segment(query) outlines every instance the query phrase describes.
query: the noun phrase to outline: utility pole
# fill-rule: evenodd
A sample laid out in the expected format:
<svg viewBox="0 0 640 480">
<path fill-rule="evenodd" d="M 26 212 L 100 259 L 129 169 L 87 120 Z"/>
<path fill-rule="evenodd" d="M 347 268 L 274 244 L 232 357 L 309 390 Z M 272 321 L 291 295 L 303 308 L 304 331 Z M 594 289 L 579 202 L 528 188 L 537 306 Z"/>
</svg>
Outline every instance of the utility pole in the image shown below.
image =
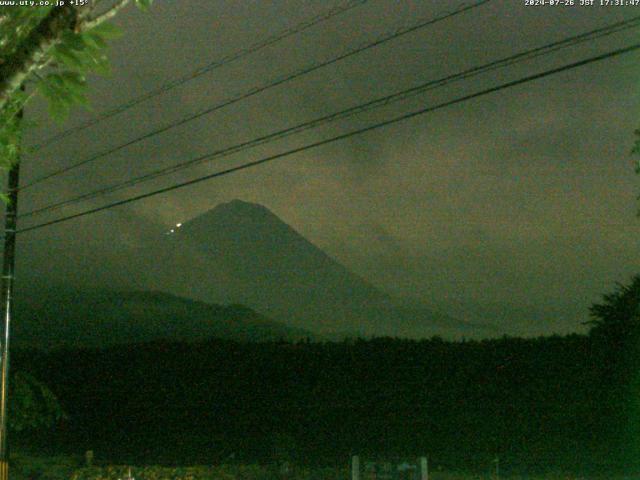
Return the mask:
<svg viewBox="0 0 640 480">
<path fill-rule="evenodd" d="M 7 202 L 5 209 L 4 249 L 0 297 L 3 315 L 3 329 L 0 344 L 1 352 L 0 363 L 0 480 L 8 480 L 7 416 L 7 406 L 9 363 L 9 350 L 10 326 L 13 309 L 13 297 L 17 214 L 18 189 L 19 181 L 20 152 L 8 173 L 7 194 Z M 22 109 L 18 114 L 18 121 L 22 121 Z"/>
</svg>

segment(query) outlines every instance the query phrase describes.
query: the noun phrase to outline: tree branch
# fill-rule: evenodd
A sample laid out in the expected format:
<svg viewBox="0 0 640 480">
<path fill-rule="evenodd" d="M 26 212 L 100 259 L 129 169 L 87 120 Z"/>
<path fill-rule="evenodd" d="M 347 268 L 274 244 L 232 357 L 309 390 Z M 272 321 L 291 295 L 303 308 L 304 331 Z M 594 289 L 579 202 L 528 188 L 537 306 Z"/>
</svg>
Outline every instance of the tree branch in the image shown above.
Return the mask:
<svg viewBox="0 0 640 480">
<path fill-rule="evenodd" d="M 81 26 L 81 30 L 88 30 L 97 26 L 104 22 L 109 20 L 117 15 L 117 13 L 125 7 L 131 0 L 118 0 L 113 6 L 101 14 L 94 18 L 90 18 L 83 22 Z"/>
<path fill-rule="evenodd" d="M 65 31 L 75 30 L 78 18 L 78 8 L 68 4 L 61 7 L 53 8 L 27 36 L 12 55 L 6 58 L 0 66 L 0 110 L 5 106 L 7 102 L 31 72 L 41 64 L 47 52 L 60 38 Z"/>
</svg>

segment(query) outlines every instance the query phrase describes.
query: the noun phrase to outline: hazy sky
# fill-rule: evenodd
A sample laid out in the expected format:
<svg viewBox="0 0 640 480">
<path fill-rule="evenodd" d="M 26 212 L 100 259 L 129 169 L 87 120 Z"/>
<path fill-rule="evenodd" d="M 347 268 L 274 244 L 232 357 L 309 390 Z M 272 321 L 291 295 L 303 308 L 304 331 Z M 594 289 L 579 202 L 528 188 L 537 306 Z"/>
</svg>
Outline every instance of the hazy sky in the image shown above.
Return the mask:
<svg viewBox="0 0 640 480">
<path fill-rule="evenodd" d="M 506 90 L 262 166 L 21 236 L 17 269 L 22 279 L 91 279 L 98 283 L 144 285 L 136 269 L 114 272 L 114 266 L 153 240 L 169 227 L 234 198 L 261 203 L 339 261 L 388 292 L 427 301 L 461 300 L 483 304 L 506 303 L 518 307 L 533 305 L 567 312 L 558 330 L 572 330 L 591 302 L 638 270 L 640 221 L 634 217 L 638 184 L 629 152 L 638 120 L 638 53 L 632 53 Z M 19 210 L 27 210 L 218 149 L 514 53 L 640 14 L 640 7 L 526 6 L 524 0 L 497 0 L 351 58 L 193 122 L 24 192 Z M 24 159 L 22 180 L 27 181 L 302 67 L 323 60 L 422 18 L 457 8 L 460 2 L 374 0 L 233 64 L 225 66 Z M 115 73 L 109 78 L 91 78 L 91 100 L 97 113 L 342 3 L 333 1 L 265 1 L 157 0 L 149 14 L 129 8 L 117 19 L 125 37 L 114 42 L 110 55 Z M 470 79 L 364 115 L 224 159 L 210 162 L 136 188 L 136 194 L 314 141 L 450 98 L 636 42 L 637 30 L 630 30 L 523 64 Z M 69 214 L 107 201 L 103 199 L 62 210 L 41 219 Z M 48 125 L 31 133 L 29 143 L 38 143 L 56 130 Z M 95 114 L 77 111 L 65 127 L 80 123 Z M 27 114 L 46 123 L 39 106 Z M 108 198 L 124 198 L 135 192 L 127 190 Z"/>
</svg>

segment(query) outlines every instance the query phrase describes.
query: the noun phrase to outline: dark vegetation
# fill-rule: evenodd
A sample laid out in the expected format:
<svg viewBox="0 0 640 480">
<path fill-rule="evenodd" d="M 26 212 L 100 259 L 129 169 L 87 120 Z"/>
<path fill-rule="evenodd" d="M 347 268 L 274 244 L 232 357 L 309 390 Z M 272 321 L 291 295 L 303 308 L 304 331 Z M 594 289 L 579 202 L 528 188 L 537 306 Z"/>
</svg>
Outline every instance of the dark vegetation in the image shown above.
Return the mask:
<svg viewBox="0 0 640 480">
<path fill-rule="evenodd" d="M 139 292 L 58 288 L 39 289 L 29 302 L 18 302 L 12 334 L 14 346 L 42 350 L 75 346 L 95 348 L 152 341 L 164 338 L 170 338 L 180 341 L 204 340 L 212 337 L 240 341 L 253 341 L 258 342 L 281 339 L 296 340 L 311 335 L 308 331 L 291 327 L 271 320 L 242 305 L 213 305 L 159 292 Z"/>
<path fill-rule="evenodd" d="M 60 400 L 68 416 L 52 430 L 14 436 L 17 445 L 39 446 L 47 454 L 65 454 L 96 450 L 96 461 L 141 464 L 192 464 L 268 462 L 285 459 L 305 465 L 344 465 L 352 453 L 368 456 L 395 456 L 430 455 L 432 466 L 486 472 L 497 454 L 504 472 L 570 471 L 575 473 L 630 471 L 639 468 L 638 417 L 640 397 L 638 363 L 640 275 L 627 287 L 621 286 L 594 308 L 591 334 L 531 339 L 509 338 L 481 341 L 448 342 L 437 338 L 419 341 L 384 338 L 336 343 L 288 342 L 246 343 L 215 339 L 196 343 L 156 342 L 98 350 L 16 351 L 13 366 L 44 380 Z"/>
</svg>

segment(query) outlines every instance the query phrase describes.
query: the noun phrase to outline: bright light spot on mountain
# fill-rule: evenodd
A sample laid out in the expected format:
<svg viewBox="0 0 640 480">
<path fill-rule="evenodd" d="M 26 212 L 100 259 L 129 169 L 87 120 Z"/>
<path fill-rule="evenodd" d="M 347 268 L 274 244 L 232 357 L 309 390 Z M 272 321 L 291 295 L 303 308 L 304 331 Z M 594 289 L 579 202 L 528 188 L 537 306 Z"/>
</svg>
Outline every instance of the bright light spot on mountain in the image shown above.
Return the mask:
<svg viewBox="0 0 640 480">
<path fill-rule="evenodd" d="M 182 223 L 177 223 L 176 226 L 178 228 L 180 228 L 182 225 Z"/>
</svg>

